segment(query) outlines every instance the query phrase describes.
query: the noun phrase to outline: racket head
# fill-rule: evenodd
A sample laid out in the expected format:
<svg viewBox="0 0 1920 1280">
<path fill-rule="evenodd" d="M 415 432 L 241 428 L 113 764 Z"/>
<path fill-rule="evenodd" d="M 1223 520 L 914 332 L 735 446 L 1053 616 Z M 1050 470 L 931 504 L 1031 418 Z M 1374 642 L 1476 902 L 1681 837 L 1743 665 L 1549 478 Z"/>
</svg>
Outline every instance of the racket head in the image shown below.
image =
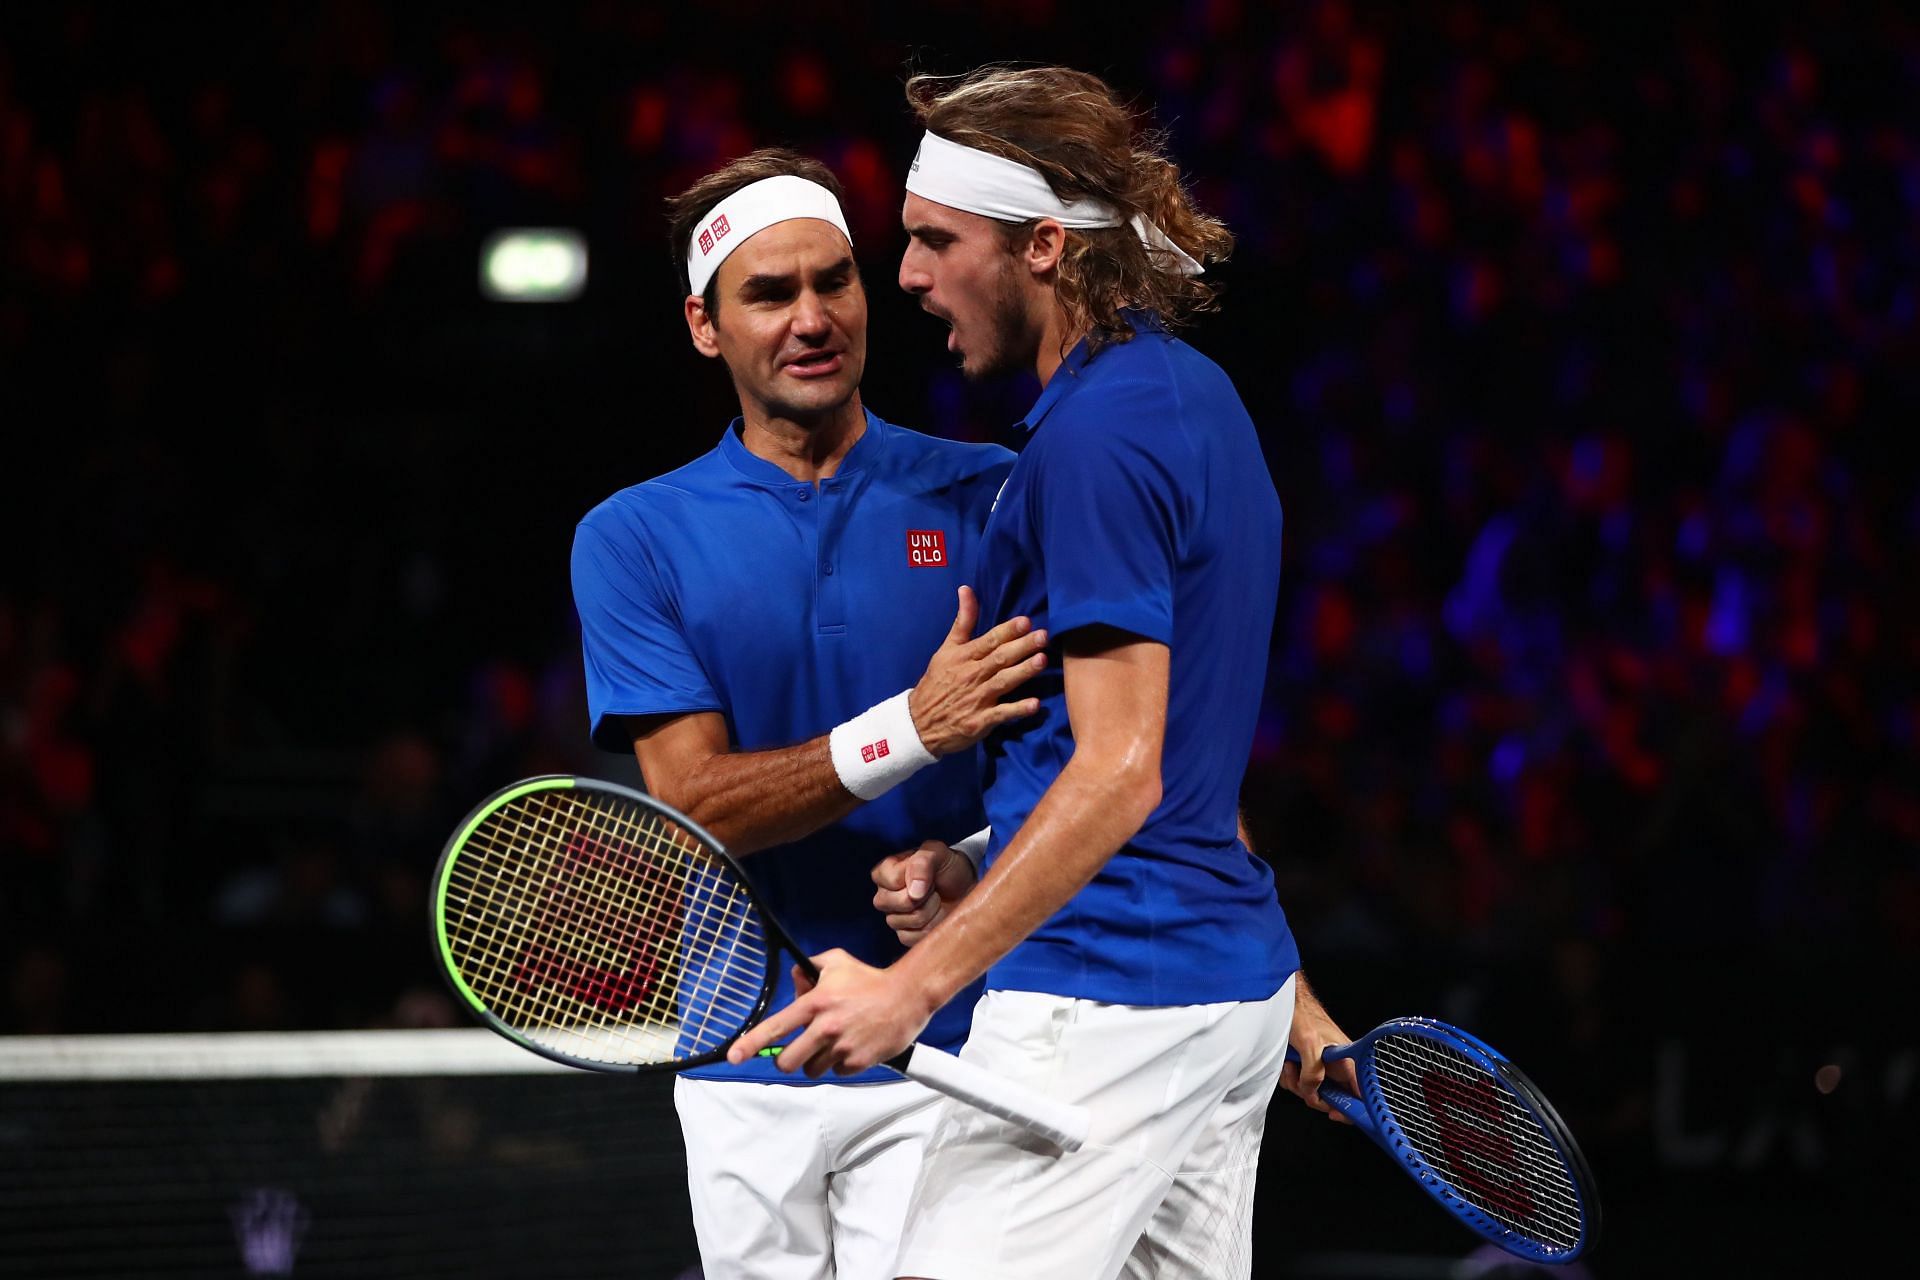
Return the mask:
<svg viewBox="0 0 1920 1280">
<path fill-rule="evenodd" d="M 675 1071 L 719 1061 L 736 1038 L 763 1016 L 775 985 L 781 939 L 734 860 L 696 823 L 650 796 L 616 784 L 563 774 L 521 780 L 492 794 L 461 821 L 440 856 L 430 897 L 432 937 L 442 972 L 457 997 L 484 1025 L 532 1052 L 569 1065 L 606 1072 Z"/>
<path fill-rule="evenodd" d="M 1501 1053 L 1464 1032 L 1431 1018 L 1402 1018 L 1385 1023 L 1352 1045 L 1327 1055 L 1353 1060 L 1373 1139 L 1403 1165 L 1429 1195 L 1473 1231 L 1517 1256 L 1549 1265 L 1571 1263 L 1593 1247 L 1600 1227 L 1600 1199 L 1590 1168 L 1564 1122 L 1537 1087 Z"/>
</svg>

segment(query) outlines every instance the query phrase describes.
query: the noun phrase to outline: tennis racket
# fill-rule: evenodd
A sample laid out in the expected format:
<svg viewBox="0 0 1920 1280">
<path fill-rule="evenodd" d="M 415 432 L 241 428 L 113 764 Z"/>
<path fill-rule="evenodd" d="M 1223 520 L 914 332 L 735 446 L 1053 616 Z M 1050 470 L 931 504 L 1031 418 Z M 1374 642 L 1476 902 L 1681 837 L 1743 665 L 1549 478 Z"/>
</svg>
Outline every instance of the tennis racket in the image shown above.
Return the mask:
<svg viewBox="0 0 1920 1280">
<path fill-rule="evenodd" d="M 1388 1021 L 1350 1045 L 1327 1048 L 1325 1061 L 1350 1060 L 1355 1066 L 1360 1096 L 1323 1082 L 1319 1096 L 1362 1129 L 1446 1209 L 1475 1232 L 1516 1256 L 1546 1264 L 1568 1264 L 1589 1249 L 1599 1233 L 1600 1204 L 1594 1178 L 1571 1134 L 1541 1092 L 1502 1054 L 1459 1029 L 1431 1019 L 1407 1018 Z"/>
<path fill-rule="evenodd" d="M 490 796 L 462 822 L 440 858 L 431 901 L 436 949 L 455 992 L 489 1028 L 531 1051 L 569 1065 L 608 1072 L 685 1069 L 721 1060 L 729 1046 L 768 1011 L 784 950 L 816 981 L 819 972 L 773 918 L 733 859 L 697 824 L 651 797 L 615 784 L 570 776 L 546 776 L 516 783 Z M 886 1065 L 911 1079 L 1035 1132 L 1068 1152 L 1081 1148 L 1088 1130 L 1088 1113 L 993 1075 L 931 1046 L 916 1044 Z"/>
</svg>

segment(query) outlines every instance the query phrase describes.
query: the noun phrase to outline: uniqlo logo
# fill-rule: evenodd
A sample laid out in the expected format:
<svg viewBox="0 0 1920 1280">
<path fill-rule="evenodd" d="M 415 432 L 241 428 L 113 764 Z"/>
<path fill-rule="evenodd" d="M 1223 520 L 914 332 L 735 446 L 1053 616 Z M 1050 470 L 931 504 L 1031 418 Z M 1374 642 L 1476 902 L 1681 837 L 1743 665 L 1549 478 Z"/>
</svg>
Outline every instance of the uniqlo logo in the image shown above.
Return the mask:
<svg viewBox="0 0 1920 1280">
<path fill-rule="evenodd" d="M 703 230 L 700 235 L 698 241 L 703 255 L 710 253 L 714 244 L 714 239 L 709 231 Z"/>
<path fill-rule="evenodd" d="M 913 567 L 944 567 L 948 565 L 943 530 L 908 530 L 907 535 L 908 563 Z"/>
<path fill-rule="evenodd" d="M 728 219 L 725 215 L 720 215 L 711 225 L 711 229 L 716 240 L 723 238 L 730 232 L 730 225 Z"/>
<path fill-rule="evenodd" d="M 882 739 L 874 743 L 867 744 L 861 748 L 861 755 L 864 763 L 873 763 L 878 759 L 887 757 L 890 753 L 888 740 Z"/>
</svg>

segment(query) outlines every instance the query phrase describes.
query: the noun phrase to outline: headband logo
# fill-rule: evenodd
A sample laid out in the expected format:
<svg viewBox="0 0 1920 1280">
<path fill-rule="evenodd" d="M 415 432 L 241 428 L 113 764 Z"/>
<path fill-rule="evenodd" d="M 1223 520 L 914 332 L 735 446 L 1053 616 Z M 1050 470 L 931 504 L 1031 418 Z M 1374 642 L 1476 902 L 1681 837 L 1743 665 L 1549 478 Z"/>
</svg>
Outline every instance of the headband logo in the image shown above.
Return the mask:
<svg viewBox="0 0 1920 1280">
<path fill-rule="evenodd" d="M 811 219 L 826 222 L 851 241 L 838 201 L 827 188 L 798 175 L 779 175 L 744 186 L 705 212 L 705 223 L 696 223 L 685 243 L 688 284 L 695 293 L 704 292 L 720 264 L 740 245 L 766 228 L 793 219 Z"/>
</svg>

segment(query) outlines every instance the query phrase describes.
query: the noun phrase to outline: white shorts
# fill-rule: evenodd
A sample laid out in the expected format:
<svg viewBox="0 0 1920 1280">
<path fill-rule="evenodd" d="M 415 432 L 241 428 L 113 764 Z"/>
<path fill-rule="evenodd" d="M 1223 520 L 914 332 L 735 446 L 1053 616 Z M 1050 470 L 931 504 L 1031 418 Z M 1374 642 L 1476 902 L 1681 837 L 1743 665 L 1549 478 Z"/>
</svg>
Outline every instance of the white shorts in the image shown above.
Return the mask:
<svg viewBox="0 0 1920 1280">
<path fill-rule="evenodd" d="M 789 1086 L 679 1077 L 674 1095 L 685 1139 L 693 1217 L 705 1280 L 891 1280 L 909 1196 L 941 1096 L 911 1082 L 858 1085 Z"/>
<path fill-rule="evenodd" d="M 1069 1156 L 1017 1127 L 955 1102 L 943 1101 L 909 1211 L 897 1274 L 929 1280 L 1111 1280 L 1116 1276 L 1230 1280 L 1250 1276 L 1253 1192 L 1267 1105 L 1279 1080 L 1291 1024 L 1295 984 L 1291 979 L 1267 1001 L 1171 1007 L 1120 1006 L 1030 992 L 990 991 L 977 1006 L 963 1059 L 1091 1110 L 1091 1141 Z"/>
</svg>

